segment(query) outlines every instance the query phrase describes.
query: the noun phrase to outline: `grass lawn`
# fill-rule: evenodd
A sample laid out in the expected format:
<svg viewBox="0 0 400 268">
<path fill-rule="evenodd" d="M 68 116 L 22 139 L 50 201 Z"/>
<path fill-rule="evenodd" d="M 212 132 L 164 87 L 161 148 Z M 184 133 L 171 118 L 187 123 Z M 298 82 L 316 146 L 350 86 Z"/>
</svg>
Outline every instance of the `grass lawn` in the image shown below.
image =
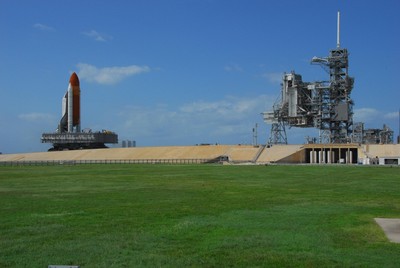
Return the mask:
<svg viewBox="0 0 400 268">
<path fill-rule="evenodd" d="M 46 267 L 50 264 L 67 265 L 79 265 L 83 267 L 224 267 L 228 266 L 303 267 L 400 267 L 400 244 L 390 243 L 373 218 L 400 218 L 400 168 L 353 166 L 237 166 L 203 165 L 116 165 L 93 165 L 29 167 L 0 167 L 0 267 Z"/>
</svg>

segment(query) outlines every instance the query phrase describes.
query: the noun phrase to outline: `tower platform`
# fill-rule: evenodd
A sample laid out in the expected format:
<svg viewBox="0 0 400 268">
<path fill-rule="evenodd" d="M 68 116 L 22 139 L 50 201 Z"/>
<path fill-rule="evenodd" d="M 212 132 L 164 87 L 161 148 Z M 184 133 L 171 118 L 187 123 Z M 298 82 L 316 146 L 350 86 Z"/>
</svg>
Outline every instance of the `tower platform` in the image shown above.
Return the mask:
<svg viewBox="0 0 400 268">
<path fill-rule="evenodd" d="M 112 132 L 108 131 L 103 132 L 87 133 L 79 132 L 81 133 L 46 133 L 42 134 L 41 141 L 43 143 L 53 143 L 53 148 L 49 149 L 51 151 L 86 149 L 107 148 L 106 143 L 114 144 L 118 143 L 118 135 Z"/>
</svg>

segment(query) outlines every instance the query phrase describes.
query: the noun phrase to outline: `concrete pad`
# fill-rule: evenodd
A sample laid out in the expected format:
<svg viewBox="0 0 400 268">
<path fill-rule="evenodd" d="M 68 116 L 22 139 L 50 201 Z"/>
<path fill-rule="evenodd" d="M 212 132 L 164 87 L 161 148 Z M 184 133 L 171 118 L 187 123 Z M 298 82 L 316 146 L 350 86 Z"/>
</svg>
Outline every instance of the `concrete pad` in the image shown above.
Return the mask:
<svg viewBox="0 0 400 268">
<path fill-rule="evenodd" d="M 375 220 L 377 223 L 383 230 L 390 241 L 396 243 L 400 243 L 400 219 L 377 218 L 376 218 L 375 219 Z"/>
</svg>

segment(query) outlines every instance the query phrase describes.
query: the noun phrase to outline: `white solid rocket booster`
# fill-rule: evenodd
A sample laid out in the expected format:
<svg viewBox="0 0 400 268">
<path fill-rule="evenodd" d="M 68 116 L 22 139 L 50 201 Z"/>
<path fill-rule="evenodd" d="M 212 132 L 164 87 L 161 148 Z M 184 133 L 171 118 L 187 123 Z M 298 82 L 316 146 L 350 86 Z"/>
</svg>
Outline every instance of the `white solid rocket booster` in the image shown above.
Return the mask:
<svg viewBox="0 0 400 268">
<path fill-rule="evenodd" d="M 69 83 L 68 90 L 68 107 L 67 111 L 68 117 L 67 123 L 68 127 L 68 131 L 69 133 L 73 132 L 73 92 L 71 83 Z"/>
</svg>

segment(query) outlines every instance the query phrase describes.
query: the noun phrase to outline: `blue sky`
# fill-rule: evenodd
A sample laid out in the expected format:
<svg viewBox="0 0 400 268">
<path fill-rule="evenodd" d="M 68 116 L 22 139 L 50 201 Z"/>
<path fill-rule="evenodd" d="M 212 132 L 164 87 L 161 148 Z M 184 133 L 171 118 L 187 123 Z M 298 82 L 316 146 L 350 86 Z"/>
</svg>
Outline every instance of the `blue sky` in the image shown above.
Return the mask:
<svg viewBox="0 0 400 268">
<path fill-rule="evenodd" d="M 350 75 L 356 77 L 352 97 L 354 101 L 354 121 L 364 121 L 367 128 L 381 128 L 385 122 L 398 134 L 398 117 L 400 93 L 398 84 L 400 55 L 399 46 L 400 0 L 368 1 L 334 1 L 306 0 L 302 1 L 216 0 L 48 1 L 1 0 L 0 5 L 0 71 L 1 75 L 0 94 L 0 152 L 7 153 L 46 151 L 51 145 L 40 143 L 41 133 L 55 131 L 61 116 L 61 100 L 66 91 L 71 73 L 76 71 L 81 81 L 82 127 L 97 130 L 107 129 L 117 132 L 120 140 L 135 140 L 138 146 L 191 145 L 202 143 L 248 144 L 252 142 L 252 129 L 258 123 L 258 143 L 265 143 L 268 138 L 270 126 L 264 123 L 260 113 L 269 110 L 280 92 L 280 81 L 282 74 L 293 70 L 302 75 L 304 81 L 327 80 L 327 75 L 321 67 L 309 64 L 313 56 L 326 56 L 336 45 L 336 11 L 341 10 L 341 45 L 350 51 Z M 293 128 L 288 131 L 289 143 L 303 143 L 306 135 L 318 136 L 318 130 Z"/>
</svg>

